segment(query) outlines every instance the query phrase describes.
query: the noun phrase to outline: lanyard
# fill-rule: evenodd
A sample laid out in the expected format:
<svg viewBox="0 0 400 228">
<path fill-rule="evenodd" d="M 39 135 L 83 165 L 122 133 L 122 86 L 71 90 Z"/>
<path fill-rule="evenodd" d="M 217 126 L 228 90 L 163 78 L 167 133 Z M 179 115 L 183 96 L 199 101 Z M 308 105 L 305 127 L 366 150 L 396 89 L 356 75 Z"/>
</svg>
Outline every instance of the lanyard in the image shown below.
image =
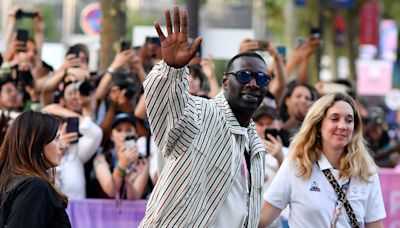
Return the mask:
<svg viewBox="0 0 400 228">
<path fill-rule="evenodd" d="M 342 211 L 344 204 L 342 199 L 341 198 L 339 194 L 338 197 L 336 201 L 335 206 L 333 213 L 331 224 L 330 228 L 335 228 L 336 226 L 336 224 Z M 340 190 L 346 197 L 350 183 L 350 180 L 348 181 L 340 187 Z"/>
</svg>

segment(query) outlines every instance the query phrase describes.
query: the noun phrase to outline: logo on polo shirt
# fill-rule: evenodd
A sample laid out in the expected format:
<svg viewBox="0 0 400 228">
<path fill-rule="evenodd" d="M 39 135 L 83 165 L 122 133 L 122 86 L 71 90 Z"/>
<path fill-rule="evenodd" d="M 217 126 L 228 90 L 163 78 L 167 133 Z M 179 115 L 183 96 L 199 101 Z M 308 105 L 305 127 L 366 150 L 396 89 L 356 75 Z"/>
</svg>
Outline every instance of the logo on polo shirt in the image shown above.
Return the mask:
<svg viewBox="0 0 400 228">
<path fill-rule="evenodd" d="M 319 188 L 317 183 L 315 182 L 317 181 L 313 181 L 313 183 L 310 189 L 310 191 L 313 191 L 320 192 L 320 188 Z"/>
</svg>

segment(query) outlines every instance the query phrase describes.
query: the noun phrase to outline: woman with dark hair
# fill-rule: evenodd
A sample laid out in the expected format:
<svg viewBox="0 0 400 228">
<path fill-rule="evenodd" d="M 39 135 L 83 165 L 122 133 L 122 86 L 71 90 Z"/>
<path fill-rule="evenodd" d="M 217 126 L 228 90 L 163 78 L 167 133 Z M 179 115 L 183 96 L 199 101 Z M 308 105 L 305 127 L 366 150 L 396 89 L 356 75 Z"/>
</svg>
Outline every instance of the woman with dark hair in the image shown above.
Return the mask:
<svg viewBox="0 0 400 228">
<path fill-rule="evenodd" d="M 315 89 L 311 86 L 305 83 L 296 83 L 289 84 L 287 89 L 282 98 L 281 104 L 279 108 L 279 112 L 281 117 L 284 122 L 283 128 L 288 131 L 289 131 L 292 136 L 296 133 L 306 115 L 308 110 L 314 101 L 318 99 Z"/>
<path fill-rule="evenodd" d="M 60 124 L 56 118 L 47 114 L 33 111 L 27 111 L 18 116 L 13 122 L 7 132 L 0 151 L 0 227 L 71 227 L 68 216 L 65 211 L 67 204 L 67 197 L 54 188 L 54 167 L 58 165 L 63 154 L 63 145 L 60 140 L 59 128 Z"/>
<path fill-rule="evenodd" d="M 148 185 L 149 175 L 148 173 L 149 167 L 148 161 L 146 157 L 140 158 L 136 141 L 137 135 L 135 118 L 131 114 L 125 113 L 120 113 L 114 116 L 110 136 L 110 143 L 106 146 L 104 151 L 96 156 L 94 160 L 94 172 L 101 191 L 97 191 L 98 193 L 97 197 L 117 198 L 132 200 L 140 199 L 145 196 L 146 190 L 146 186 Z"/>
</svg>

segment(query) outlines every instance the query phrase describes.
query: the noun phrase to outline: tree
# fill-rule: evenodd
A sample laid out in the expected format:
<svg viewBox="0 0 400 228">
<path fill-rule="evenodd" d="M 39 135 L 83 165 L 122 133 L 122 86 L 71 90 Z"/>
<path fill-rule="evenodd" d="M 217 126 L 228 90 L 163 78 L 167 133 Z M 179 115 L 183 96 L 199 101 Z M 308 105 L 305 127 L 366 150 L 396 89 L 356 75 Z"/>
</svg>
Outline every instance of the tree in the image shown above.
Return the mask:
<svg viewBox="0 0 400 228">
<path fill-rule="evenodd" d="M 106 69 L 109 65 L 113 59 L 116 51 L 119 47 L 119 44 L 121 40 L 126 38 L 126 7 L 126 0 L 100 0 L 101 7 L 101 11 L 102 15 L 101 22 L 100 43 L 101 43 L 100 59 L 100 63 L 99 70 L 101 71 Z"/>
</svg>

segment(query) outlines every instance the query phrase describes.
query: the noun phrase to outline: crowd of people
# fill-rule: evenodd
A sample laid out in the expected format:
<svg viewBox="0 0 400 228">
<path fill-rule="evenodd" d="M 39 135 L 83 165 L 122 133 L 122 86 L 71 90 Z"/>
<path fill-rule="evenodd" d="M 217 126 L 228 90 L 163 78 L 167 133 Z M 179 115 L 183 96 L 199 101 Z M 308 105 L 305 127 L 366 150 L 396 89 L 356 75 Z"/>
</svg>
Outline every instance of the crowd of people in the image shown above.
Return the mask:
<svg viewBox="0 0 400 228">
<path fill-rule="evenodd" d="M 308 74 L 311 56 L 321 47 L 321 37 L 310 36 L 298 45 L 289 57 L 271 42 L 247 39 L 242 41 L 237 54 L 229 61 L 220 86 L 217 80 L 213 59 L 196 55 L 202 38 L 189 43 L 187 33 L 187 13 L 174 8 L 174 21 L 168 10 L 165 15 L 167 30 L 166 36 L 155 24 L 159 37 L 148 38 L 141 47 L 121 47 L 105 72 L 90 72 L 88 65 L 90 57 L 88 47 L 80 43 L 69 47 L 62 65 L 56 70 L 40 58 L 44 36 L 42 15 L 35 10 L 33 36 L 21 41 L 20 31 L 16 29 L 18 8 L 10 12 L 8 26 L 4 39 L 7 46 L 0 59 L 0 140 L 2 144 L 0 158 L 1 225 L 25 225 L 18 215 L 26 210 L 23 206 L 9 208 L 13 199 L 15 204 L 45 199 L 45 215 L 32 214 L 27 220 L 56 227 L 68 226 L 63 208 L 67 206 L 67 199 L 103 198 L 132 200 L 148 199 L 147 211 L 141 225 L 145 227 L 183 226 L 206 227 L 282 227 L 280 216 L 288 218 L 291 227 L 326 227 L 367 225 L 365 227 L 380 227 L 385 214 L 375 162 L 379 167 L 394 167 L 398 164 L 400 152 L 400 138 L 396 129 L 400 123 L 400 117 L 389 122 L 384 107 L 367 108 L 356 95 L 353 83 L 347 80 L 337 80 L 332 82 L 345 88 L 344 94 L 327 90 L 328 83 L 310 84 Z M 367 195 L 345 194 L 353 186 L 365 189 Z M 311 195 L 329 187 L 338 185 L 322 195 Z M 338 182 L 330 183 L 329 178 Z M 338 214 L 332 218 L 333 211 Z"/>
</svg>

